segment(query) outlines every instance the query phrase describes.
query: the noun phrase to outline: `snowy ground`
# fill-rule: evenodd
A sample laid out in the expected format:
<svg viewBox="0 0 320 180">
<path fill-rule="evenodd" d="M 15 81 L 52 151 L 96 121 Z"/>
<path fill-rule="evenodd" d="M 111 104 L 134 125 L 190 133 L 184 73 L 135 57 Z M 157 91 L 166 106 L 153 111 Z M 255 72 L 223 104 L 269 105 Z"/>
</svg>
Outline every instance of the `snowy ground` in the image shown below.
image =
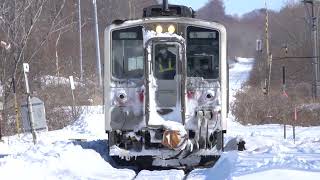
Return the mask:
<svg viewBox="0 0 320 180">
<path fill-rule="evenodd" d="M 231 175 L 233 180 L 270 179 L 274 180 L 299 179 L 320 179 L 320 127 L 304 128 L 300 127 L 296 128 L 296 142 L 293 141 L 293 136 L 289 133 L 293 132 L 291 126 L 287 129 L 288 136 L 287 140 L 283 140 L 283 126 L 279 125 L 247 126 L 243 126 L 232 120 L 234 119 L 231 115 L 228 125 L 228 136 L 227 138 L 239 136 L 245 139 L 247 151 L 238 153 L 238 159 Z M 247 79 L 252 65 L 253 60 L 240 58 L 238 63 L 234 68 L 230 70 L 230 82 L 231 96 L 240 88 L 242 83 Z"/>
<path fill-rule="evenodd" d="M 95 179 L 119 179 L 123 180 L 130 179 L 137 179 L 141 180 L 150 179 L 166 179 L 170 180 L 181 179 L 210 179 L 221 180 L 225 179 L 244 180 L 258 179 L 262 180 L 295 179 L 302 179 L 307 180 L 312 179 L 320 179 L 320 127 L 306 128 L 297 128 L 297 138 L 295 144 L 290 134 L 287 140 L 283 140 L 283 135 L 282 126 L 278 125 L 250 126 L 243 126 L 233 121 L 231 116 L 228 125 L 228 132 L 226 140 L 239 136 L 246 140 L 247 151 L 243 152 L 226 152 L 213 168 L 205 169 L 198 169 L 193 171 L 186 177 L 185 173 L 181 170 L 151 171 L 144 170 L 138 173 L 129 169 L 117 169 L 111 166 L 111 162 L 107 153 L 106 140 L 107 138 L 104 132 L 104 124 L 102 111 L 102 107 L 92 107 L 87 109 L 81 118 L 73 125 L 58 131 L 46 132 L 38 133 L 39 141 L 37 145 L 33 145 L 31 135 L 27 134 L 3 138 L 4 142 L 0 144 L 0 179 L 26 179 Z M 230 71 L 230 80 L 231 96 L 240 88 L 242 83 L 247 79 L 252 65 L 253 60 L 242 58 Z M 71 139 L 87 139 L 87 141 L 74 141 Z"/>
</svg>

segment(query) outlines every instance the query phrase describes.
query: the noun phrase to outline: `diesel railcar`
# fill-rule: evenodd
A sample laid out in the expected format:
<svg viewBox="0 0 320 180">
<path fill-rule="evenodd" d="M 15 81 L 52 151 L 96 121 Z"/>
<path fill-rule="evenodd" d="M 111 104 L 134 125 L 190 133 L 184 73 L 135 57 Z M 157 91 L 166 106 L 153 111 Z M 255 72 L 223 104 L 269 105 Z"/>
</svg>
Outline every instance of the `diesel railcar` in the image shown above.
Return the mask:
<svg viewBox="0 0 320 180">
<path fill-rule="evenodd" d="M 228 81 L 227 48 L 227 36 L 225 26 L 216 22 L 209 22 L 195 18 L 195 12 L 190 8 L 183 6 L 167 5 L 166 0 L 163 6 L 152 6 L 144 9 L 142 19 L 134 20 L 116 20 L 105 29 L 104 52 L 105 56 L 104 64 L 105 129 L 109 136 L 109 155 L 117 161 L 147 165 L 166 167 L 193 167 L 213 164 L 219 157 L 223 149 L 223 136 L 226 131 L 228 108 Z"/>
</svg>

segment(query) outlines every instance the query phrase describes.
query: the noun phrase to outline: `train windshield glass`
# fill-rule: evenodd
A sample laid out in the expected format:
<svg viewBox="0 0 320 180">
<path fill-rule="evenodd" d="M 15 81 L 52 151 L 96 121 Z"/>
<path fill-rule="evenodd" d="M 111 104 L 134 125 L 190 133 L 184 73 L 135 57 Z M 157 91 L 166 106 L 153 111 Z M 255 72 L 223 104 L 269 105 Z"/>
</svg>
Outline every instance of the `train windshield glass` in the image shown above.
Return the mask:
<svg viewBox="0 0 320 180">
<path fill-rule="evenodd" d="M 143 42 L 142 27 L 136 27 L 127 29 L 117 30 L 112 32 L 112 75 L 116 78 L 122 79 L 135 78 L 139 78 L 143 77 L 144 63 Z"/>
<path fill-rule="evenodd" d="M 218 31 L 214 30 L 196 27 L 189 26 L 187 29 L 188 38 L 187 36 L 187 73 L 188 77 L 202 77 L 205 79 L 215 79 L 219 78 L 219 35 Z"/>
<path fill-rule="evenodd" d="M 155 59 L 154 62 L 154 70 L 155 76 L 157 79 L 164 80 L 173 80 L 176 74 L 176 64 L 178 53 L 178 49 L 177 45 L 171 44 L 156 44 L 154 50 Z"/>
</svg>

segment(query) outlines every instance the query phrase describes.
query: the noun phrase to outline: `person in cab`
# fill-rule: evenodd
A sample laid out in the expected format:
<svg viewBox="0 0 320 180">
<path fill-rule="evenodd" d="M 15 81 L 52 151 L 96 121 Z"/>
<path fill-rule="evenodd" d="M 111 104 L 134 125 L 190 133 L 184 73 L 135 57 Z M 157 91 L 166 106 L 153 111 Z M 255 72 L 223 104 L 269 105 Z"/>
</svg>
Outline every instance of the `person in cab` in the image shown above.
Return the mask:
<svg viewBox="0 0 320 180">
<path fill-rule="evenodd" d="M 169 49 L 170 46 L 162 46 L 158 45 L 158 46 L 156 49 L 155 66 L 155 74 L 156 78 L 164 80 L 173 80 L 176 74 L 176 55 L 172 53 Z"/>
</svg>

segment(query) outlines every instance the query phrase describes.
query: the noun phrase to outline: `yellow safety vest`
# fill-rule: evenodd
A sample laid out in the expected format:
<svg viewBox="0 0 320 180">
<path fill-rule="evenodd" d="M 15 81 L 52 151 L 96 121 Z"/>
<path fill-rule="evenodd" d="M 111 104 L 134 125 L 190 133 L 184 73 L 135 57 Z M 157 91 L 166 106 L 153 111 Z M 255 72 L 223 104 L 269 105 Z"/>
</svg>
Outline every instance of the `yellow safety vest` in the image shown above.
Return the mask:
<svg viewBox="0 0 320 180">
<path fill-rule="evenodd" d="M 174 70 L 174 67 L 172 65 L 172 61 L 173 60 L 169 59 L 168 64 L 168 68 L 163 68 L 162 64 L 159 64 L 159 72 L 161 72 L 161 73 L 166 71 L 170 71 Z"/>
</svg>

